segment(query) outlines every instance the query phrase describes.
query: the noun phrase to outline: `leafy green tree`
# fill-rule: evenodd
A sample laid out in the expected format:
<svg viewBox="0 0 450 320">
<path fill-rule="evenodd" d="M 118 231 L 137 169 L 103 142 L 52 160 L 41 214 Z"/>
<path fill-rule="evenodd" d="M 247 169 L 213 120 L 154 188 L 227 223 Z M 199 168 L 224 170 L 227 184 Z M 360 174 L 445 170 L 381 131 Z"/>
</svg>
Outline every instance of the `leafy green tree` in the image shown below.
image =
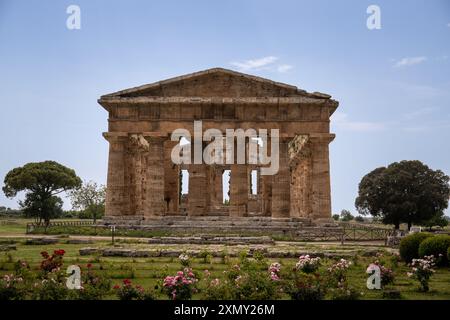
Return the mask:
<svg viewBox="0 0 450 320">
<path fill-rule="evenodd" d="M 354 219 L 354 217 L 351 213 L 351 212 L 345 209 L 344 208 L 341 212 L 340 216 L 342 221 L 350 221 Z"/>
<path fill-rule="evenodd" d="M 104 213 L 105 209 L 105 204 L 106 188 L 102 185 L 98 185 L 94 181 L 90 181 L 84 183 L 79 187 L 70 191 L 69 196 L 71 200 L 72 206 L 74 210 L 81 210 L 82 212 L 81 217 L 88 217 L 93 219 L 95 224 L 97 219 L 102 217 Z"/>
<path fill-rule="evenodd" d="M 430 219 L 421 224 L 423 226 L 428 228 L 430 232 L 431 230 L 432 232 L 432 228 L 436 226 L 440 227 L 444 227 L 448 225 L 448 221 L 445 216 L 443 212 L 440 212 L 438 213 Z"/>
<path fill-rule="evenodd" d="M 340 215 L 338 214 L 333 214 L 332 217 L 335 221 L 339 221 Z"/>
<path fill-rule="evenodd" d="M 449 177 L 439 170 L 433 170 L 421 162 L 416 160 L 414 161 L 404 161 L 392 163 L 387 167 L 381 167 L 376 169 L 364 176 L 359 185 L 358 196 L 355 201 L 355 205 L 360 214 L 365 215 L 370 214 L 375 217 L 381 217 L 383 223 L 388 224 L 393 224 L 397 230 L 401 223 L 408 223 L 408 230 L 413 223 L 420 224 L 443 212 L 448 206 L 448 201 L 450 194 Z"/>
<path fill-rule="evenodd" d="M 25 191 L 25 201 L 18 201 L 22 209 L 26 216 L 35 217 L 38 223 L 44 221 L 47 226 L 51 219 L 59 216 L 62 212 L 62 200 L 55 195 L 68 191 L 81 185 L 81 179 L 76 175 L 75 171 L 60 164 L 54 161 L 44 161 L 46 162 L 29 163 L 21 167 L 10 170 L 5 177 L 3 191 L 8 198 L 14 198 L 20 191 Z"/>
<path fill-rule="evenodd" d="M 364 222 L 364 218 L 363 217 L 358 215 L 359 216 L 357 216 L 353 219 L 358 222 L 362 222 L 360 223 Z"/>
</svg>

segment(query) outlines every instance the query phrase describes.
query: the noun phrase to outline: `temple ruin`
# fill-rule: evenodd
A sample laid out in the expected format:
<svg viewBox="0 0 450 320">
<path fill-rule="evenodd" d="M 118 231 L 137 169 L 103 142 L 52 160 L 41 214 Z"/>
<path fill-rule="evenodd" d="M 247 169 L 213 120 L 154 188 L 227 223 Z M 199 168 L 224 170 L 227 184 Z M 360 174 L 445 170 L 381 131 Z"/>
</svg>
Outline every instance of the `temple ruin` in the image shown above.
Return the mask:
<svg viewBox="0 0 450 320">
<path fill-rule="evenodd" d="M 158 228 L 173 226 L 199 228 L 208 227 L 229 230 L 237 227 L 270 229 L 286 226 L 295 226 L 306 221 L 329 221 L 331 217 L 329 144 L 335 137 L 330 132 L 330 117 L 339 105 L 330 95 L 317 92 L 309 93 L 294 86 L 221 68 L 214 68 L 101 96 L 98 102 L 108 113 L 108 131 L 103 134 L 109 145 L 105 222 L 118 224 L 143 225 Z M 174 164 L 171 160 L 171 151 L 178 142 L 170 139 L 172 132 L 179 127 L 192 131 L 195 120 L 202 120 L 203 129 L 216 128 L 224 132 L 228 129 L 279 129 L 279 172 L 275 175 L 260 175 L 261 166 L 257 164 L 187 164 Z M 224 174 L 229 175 L 229 201 L 224 198 Z M 188 175 L 188 194 L 182 193 L 183 173 Z"/>
</svg>

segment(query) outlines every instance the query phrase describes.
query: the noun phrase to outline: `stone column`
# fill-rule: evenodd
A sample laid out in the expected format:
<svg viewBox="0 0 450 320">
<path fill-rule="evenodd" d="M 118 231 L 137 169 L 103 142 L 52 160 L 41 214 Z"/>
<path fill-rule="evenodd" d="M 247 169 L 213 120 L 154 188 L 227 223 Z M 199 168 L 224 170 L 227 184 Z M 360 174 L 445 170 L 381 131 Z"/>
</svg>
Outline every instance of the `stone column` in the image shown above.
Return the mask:
<svg viewBox="0 0 450 320">
<path fill-rule="evenodd" d="M 144 212 L 145 218 L 152 218 L 164 215 L 165 211 L 164 190 L 164 142 L 165 138 L 160 137 L 149 136 L 145 138 L 148 142 L 148 151 L 146 165 L 147 170 L 146 174 L 145 193 L 145 205 Z"/>
<path fill-rule="evenodd" d="M 262 214 L 265 216 L 271 216 L 271 212 L 272 206 L 271 207 L 272 189 L 272 176 L 262 175 L 261 176 L 261 193 L 262 201 L 261 199 L 262 205 Z"/>
<path fill-rule="evenodd" d="M 143 201 L 144 197 L 143 190 L 143 185 L 145 178 L 145 159 L 147 151 L 146 146 L 140 145 L 138 135 L 131 135 L 128 141 L 128 148 L 125 172 L 126 179 L 128 180 L 129 186 L 127 190 L 128 194 L 129 210 L 129 215 L 143 216 Z"/>
<path fill-rule="evenodd" d="M 290 171 L 288 161 L 288 142 L 280 138 L 279 153 L 279 170 L 277 174 L 273 175 L 272 182 L 272 218 L 284 218 L 289 217 L 290 207 Z"/>
<path fill-rule="evenodd" d="M 308 135 L 297 135 L 289 142 L 288 146 L 289 164 L 291 172 L 290 197 L 290 217 L 309 217 L 311 214 L 311 173 L 312 169 L 311 152 L 311 146 Z"/>
<path fill-rule="evenodd" d="M 223 171 L 224 171 L 223 167 L 217 167 L 219 168 L 215 168 L 213 177 L 214 191 L 215 195 L 214 196 L 214 205 L 218 207 L 224 206 L 223 205 Z"/>
<path fill-rule="evenodd" d="M 127 210 L 128 206 L 126 194 L 127 194 L 127 187 L 125 177 L 125 164 L 127 136 L 125 133 L 124 135 L 109 133 L 104 133 L 103 136 L 109 143 L 108 171 L 107 178 L 107 183 L 105 207 L 105 216 L 119 216 L 128 214 Z"/>
<path fill-rule="evenodd" d="M 330 177 L 329 154 L 329 143 L 336 137 L 332 134 L 310 134 L 312 161 L 312 170 L 311 174 L 312 184 L 312 195 L 311 199 L 312 211 L 312 217 L 315 219 L 331 220 L 331 196 Z"/>
<path fill-rule="evenodd" d="M 210 190 L 208 190 L 207 175 L 207 169 L 205 164 L 193 164 L 189 166 L 189 182 L 188 205 L 188 216 L 202 216 L 206 214 L 208 205 L 207 200 L 207 196 Z"/>
<path fill-rule="evenodd" d="M 302 152 L 300 157 L 291 168 L 291 196 L 290 203 L 291 201 L 290 217 L 310 217 L 312 211 L 311 206 L 311 181 L 312 165 L 311 156 L 310 152 Z"/>
<path fill-rule="evenodd" d="M 247 213 L 247 206 L 249 189 L 248 180 L 248 174 L 247 165 L 243 164 L 231 164 L 230 187 L 230 216 L 236 217 L 245 216 Z"/>
<path fill-rule="evenodd" d="M 171 154 L 172 148 L 179 142 L 173 141 L 166 141 L 164 144 L 164 172 L 165 196 L 164 194 L 166 209 L 167 214 L 178 214 L 179 210 L 179 206 L 180 176 L 180 165 L 174 164 L 171 159 Z"/>
</svg>

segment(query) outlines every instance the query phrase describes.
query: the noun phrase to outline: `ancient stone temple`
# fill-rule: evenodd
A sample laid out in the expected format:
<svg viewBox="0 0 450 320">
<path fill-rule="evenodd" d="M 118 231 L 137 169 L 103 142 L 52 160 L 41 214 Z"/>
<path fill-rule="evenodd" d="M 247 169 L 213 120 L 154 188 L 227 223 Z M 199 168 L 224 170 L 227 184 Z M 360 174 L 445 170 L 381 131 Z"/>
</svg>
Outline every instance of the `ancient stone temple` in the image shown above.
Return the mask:
<svg viewBox="0 0 450 320">
<path fill-rule="evenodd" d="M 101 96 L 98 101 L 108 113 L 108 132 L 103 134 L 109 145 L 108 174 L 107 179 L 106 222 L 153 226 L 175 226 L 181 221 L 180 228 L 188 226 L 201 228 L 204 221 L 222 221 L 214 226 L 230 228 L 239 224 L 251 228 L 288 225 L 300 221 L 312 221 L 329 220 L 331 216 L 329 146 L 334 137 L 330 132 L 330 117 L 339 104 L 328 95 L 319 92 L 309 93 L 296 87 L 262 78 L 220 68 L 215 68 Z M 171 134 L 175 129 L 184 128 L 193 133 L 195 120 L 202 120 L 202 129 L 216 128 L 225 133 L 227 129 L 279 129 L 279 172 L 274 175 L 260 175 L 261 166 L 257 164 L 174 164 L 171 160 L 172 148 L 180 142 L 171 140 Z M 229 174 L 229 202 L 224 200 L 224 174 Z M 188 194 L 182 193 L 183 180 L 188 181 Z M 182 179 L 182 173 L 186 173 L 189 179 Z"/>
</svg>

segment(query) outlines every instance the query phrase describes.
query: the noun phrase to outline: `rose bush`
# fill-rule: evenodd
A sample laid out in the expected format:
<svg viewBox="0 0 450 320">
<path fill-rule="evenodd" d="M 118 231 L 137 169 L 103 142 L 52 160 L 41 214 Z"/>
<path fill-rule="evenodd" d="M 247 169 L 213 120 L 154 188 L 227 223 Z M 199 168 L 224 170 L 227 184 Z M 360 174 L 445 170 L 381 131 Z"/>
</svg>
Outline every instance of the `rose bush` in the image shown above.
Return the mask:
<svg viewBox="0 0 450 320">
<path fill-rule="evenodd" d="M 425 292 L 429 291 L 429 281 L 435 270 L 433 269 L 435 265 L 435 260 L 434 256 L 424 256 L 424 259 L 413 259 L 409 265 L 412 269 L 411 272 L 406 273 L 409 277 L 418 281 L 420 285 L 419 290 Z"/>
<path fill-rule="evenodd" d="M 182 271 L 178 271 L 176 276 L 168 276 L 164 279 L 163 284 L 163 290 L 170 299 L 175 300 L 187 300 L 192 298 L 193 293 L 197 291 L 196 284 L 198 280 L 195 275 L 190 268 L 186 268 Z"/>
<path fill-rule="evenodd" d="M 319 268 L 321 259 L 318 257 L 313 258 L 308 255 L 300 255 L 299 260 L 296 264 L 296 269 L 303 272 L 307 273 L 311 273 L 315 272 Z"/>
</svg>

